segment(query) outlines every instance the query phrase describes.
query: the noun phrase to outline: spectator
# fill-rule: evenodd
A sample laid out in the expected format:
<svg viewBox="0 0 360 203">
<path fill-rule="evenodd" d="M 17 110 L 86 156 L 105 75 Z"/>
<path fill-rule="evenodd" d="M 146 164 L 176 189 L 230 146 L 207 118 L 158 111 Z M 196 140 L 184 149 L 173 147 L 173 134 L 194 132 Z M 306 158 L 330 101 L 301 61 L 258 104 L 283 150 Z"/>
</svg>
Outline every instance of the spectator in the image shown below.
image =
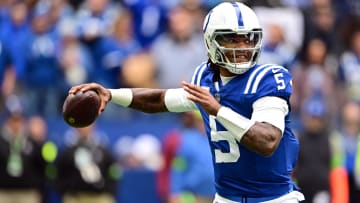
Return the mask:
<svg viewBox="0 0 360 203">
<path fill-rule="evenodd" d="M 126 170 L 126 169 L 130 169 L 139 167 L 140 166 L 140 162 L 132 155 L 132 146 L 134 142 L 135 138 L 131 136 L 127 135 L 121 135 L 118 140 L 117 139 L 114 145 L 114 152 L 116 156 L 117 162 L 120 167 Z"/>
<path fill-rule="evenodd" d="M 40 190 L 41 192 L 42 203 L 47 203 L 50 201 L 49 196 L 50 190 L 54 190 L 52 182 L 54 178 L 54 167 L 53 163 L 56 157 L 57 153 L 57 149 L 55 145 L 48 139 L 48 125 L 46 121 L 43 117 L 35 115 L 36 116 L 32 116 L 28 119 L 27 126 L 29 132 L 29 136 L 34 142 L 35 146 L 41 149 L 41 153 L 42 157 L 45 162 L 45 167 L 43 171 L 38 175 L 42 175 L 42 181 Z"/>
<path fill-rule="evenodd" d="M 309 43 L 307 42 L 313 38 L 318 38 L 325 42 L 325 43 L 328 48 L 328 52 L 332 54 L 339 55 L 344 48 L 343 44 L 341 40 L 341 33 L 337 29 L 336 14 L 331 0 L 313 0 L 312 6 L 304 10 L 305 24 L 305 29 L 304 44 Z"/>
<path fill-rule="evenodd" d="M 114 21 L 113 27 L 111 35 L 118 44 L 119 45 L 119 49 L 123 51 L 123 54 L 120 63 L 129 55 L 138 52 L 141 48 L 141 46 L 137 40 L 134 36 L 134 29 L 133 31 L 134 24 L 133 19 L 133 15 L 129 10 L 125 9 L 123 9 Z"/>
<path fill-rule="evenodd" d="M 57 28 L 60 38 L 58 59 L 63 73 L 64 73 L 64 78 L 65 86 L 70 86 L 75 84 L 79 84 L 83 82 L 87 82 L 92 79 L 93 71 L 94 67 L 92 58 L 90 56 L 89 50 L 82 44 L 78 38 L 80 33 L 79 32 L 73 18 L 71 17 L 62 19 Z"/>
<path fill-rule="evenodd" d="M 292 116 L 294 117 L 295 125 L 299 125 L 302 123 L 299 122 L 301 109 L 305 101 L 314 96 L 321 95 L 327 101 L 331 112 L 328 116 L 335 118 L 337 115 L 339 98 L 337 97 L 339 93 L 337 89 L 336 81 L 333 70 L 334 64 L 329 64 L 328 60 L 328 50 L 325 43 L 320 39 L 314 37 L 306 46 L 306 48 L 300 57 L 298 63 L 292 68 L 293 80 L 293 94 L 291 98 L 292 108 Z"/>
<path fill-rule="evenodd" d="M 59 22 L 61 22 L 62 19 L 72 17 L 74 14 L 74 10 L 69 4 L 67 0 L 53 0 L 49 2 L 48 2 L 51 12 L 49 18 L 50 18 L 50 22 L 56 27 Z M 40 4 L 41 2 L 37 3 Z"/>
<path fill-rule="evenodd" d="M 180 131 L 179 137 L 180 141 L 178 147 L 176 148 L 175 155 L 172 160 L 170 172 L 170 190 L 169 203 L 176 203 L 184 201 L 184 197 L 188 194 L 192 195 L 194 199 L 194 203 L 211 203 L 215 194 L 214 179 L 212 160 L 209 153 L 210 149 L 206 138 L 205 131 L 201 118 L 200 112 L 185 112 L 181 116 L 183 127 Z"/>
<path fill-rule="evenodd" d="M 95 19 L 99 21 L 99 25 L 103 31 L 102 34 L 107 35 L 111 34 L 109 32 L 119 12 L 119 7 L 110 0 L 85 0 L 82 5 L 80 9 L 76 12 L 77 19 L 80 24 L 85 21 L 89 19 Z"/>
<path fill-rule="evenodd" d="M 328 115 L 329 111 L 325 102 L 322 98 L 311 98 L 304 103 L 303 115 L 302 120 L 304 124 L 303 130 L 298 133 L 300 144 L 300 149 L 298 162 L 295 173 L 296 180 L 303 193 L 306 198 L 305 202 L 313 203 L 322 202 L 331 202 L 329 175 L 331 159 L 331 153 L 330 136 L 331 130 L 329 124 Z"/>
<path fill-rule="evenodd" d="M 295 59 L 295 50 L 290 47 L 289 46 L 285 41 L 283 28 L 278 24 L 269 24 L 267 40 L 264 40 L 263 50 L 259 59 L 260 64 L 261 63 L 268 62 L 270 63 L 279 64 L 285 67 L 291 67 L 292 64 Z"/>
<path fill-rule="evenodd" d="M 103 60 L 105 65 L 105 67 L 116 68 L 118 69 L 118 73 L 113 75 L 115 79 L 117 86 L 123 86 L 127 83 L 122 79 L 123 67 L 126 59 L 137 53 L 141 50 L 141 45 L 136 39 L 133 34 L 134 33 L 133 28 L 133 17 L 130 11 L 124 8 L 117 17 L 113 25 L 111 35 L 109 40 L 111 44 L 115 44 L 115 48 L 109 52 L 105 55 Z"/>
<path fill-rule="evenodd" d="M 341 124 L 339 129 L 333 132 L 333 136 L 334 156 L 333 165 L 337 165 L 341 166 L 345 168 L 347 177 L 343 178 L 349 182 L 346 192 L 343 192 L 344 195 L 349 197 L 349 203 L 355 203 L 360 201 L 360 181 L 359 158 L 359 153 L 360 119 L 360 107 L 358 103 L 351 101 L 345 103 L 342 109 L 341 120 Z M 340 184 L 337 184 L 333 187 L 339 187 Z"/>
<path fill-rule="evenodd" d="M 43 8 L 40 4 L 36 9 L 31 23 L 32 27 L 29 37 L 29 46 L 25 49 L 27 58 L 26 57 L 25 71 L 26 75 L 25 84 L 25 95 L 27 99 L 26 112 L 28 115 L 40 114 L 48 117 L 58 115 L 59 113 L 60 100 L 59 95 L 60 85 L 63 80 L 63 75 L 58 62 L 57 55 L 58 48 L 57 45 L 57 37 L 52 30 L 52 25 L 49 18 L 50 12 L 49 8 Z"/>
<path fill-rule="evenodd" d="M 132 138 L 124 136 L 117 141 L 116 146 L 116 150 L 119 157 L 119 162 L 123 168 L 121 182 L 121 187 L 117 194 L 118 196 L 118 202 L 131 202 L 135 203 L 139 202 L 160 203 L 160 198 L 155 186 L 156 182 L 156 176 L 157 172 L 162 166 L 161 146 L 158 138 L 151 134 L 141 134 Z"/>
<path fill-rule="evenodd" d="M 124 169 L 130 171 L 133 169 L 137 169 L 149 171 L 154 172 L 159 171 L 163 165 L 163 161 L 161 151 L 161 144 L 158 138 L 151 134 L 141 134 L 135 137 L 129 136 L 121 136 L 117 141 L 115 145 L 115 149 L 119 163 Z"/>
<path fill-rule="evenodd" d="M 30 136 L 28 129 L 26 127 L 26 119 L 23 114 L 20 102 L 16 96 L 9 96 L 6 104 L 7 106 L 8 116 L 2 127 L 0 139 L 0 202 L 13 203 L 41 203 L 41 193 L 44 181 L 44 170 L 45 164 L 41 154 L 41 144 L 34 140 L 34 138 Z"/>
<path fill-rule="evenodd" d="M 193 22 L 194 20 L 191 12 L 188 8 L 181 6 L 171 9 L 169 16 L 169 30 L 161 35 L 159 37 L 154 43 L 150 52 L 154 56 L 157 73 L 157 82 L 160 88 L 173 88 L 181 86 L 181 81 L 186 80 L 191 77 L 194 70 L 193 67 L 205 60 L 206 60 L 206 51 L 203 46 L 202 36 L 195 32 L 196 27 L 194 27 Z"/>
<path fill-rule="evenodd" d="M 354 100 L 358 102 L 360 102 L 360 50 L 360 29 L 358 30 L 353 32 L 353 33 L 350 37 L 349 49 L 345 52 L 342 55 L 340 59 L 340 66 L 339 70 L 344 84 L 345 96 L 347 99 Z"/>
<path fill-rule="evenodd" d="M 16 1 L 11 3 L 9 9 L 10 11 L 6 19 L 7 19 L 3 24 L 1 32 L 2 32 L 4 41 L 8 42 L 10 57 L 12 58 L 17 80 L 18 81 L 17 86 L 21 86 L 26 76 L 25 74 L 26 56 L 26 51 L 24 51 L 28 45 L 29 39 L 28 39 L 30 31 L 29 20 L 29 11 L 27 5 L 24 1 Z"/>
<path fill-rule="evenodd" d="M 116 162 L 109 149 L 96 139 L 98 135 L 94 125 L 94 124 L 88 127 L 75 129 L 74 131 L 69 134 L 72 143 L 66 146 L 60 153 L 56 164 L 58 171 L 58 176 L 56 182 L 59 191 L 62 195 L 63 203 L 115 203 L 115 196 L 117 176 Z"/>
<path fill-rule="evenodd" d="M 117 44 L 111 39 L 110 34 L 111 29 L 119 13 L 119 7 L 110 0 L 85 0 L 81 8 L 76 13 L 77 20 L 80 32 L 80 38 L 90 52 L 90 56 L 93 60 L 94 64 L 93 80 L 111 87 L 119 87 L 118 77 L 120 70 L 120 63 L 115 59 L 114 61 L 114 54 L 110 54 L 118 50 Z"/>
<path fill-rule="evenodd" d="M 264 42 L 267 43 L 266 41 L 270 38 L 272 34 L 271 35 L 272 30 L 269 30 L 274 24 L 280 26 L 283 33 L 283 43 L 287 49 L 291 49 L 291 52 L 297 52 L 302 45 L 304 41 L 304 18 L 303 14 L 300 9 L 292 7 L 293 8 L 285 7 L 271 7 L 255 6 L 254 10 L 259 17 L 259 20 L 263 26 L 264 32 Z"/>
<path fill-rule="evenodd" d="M 121 71 L 120 61 L 118 56 L 116 53 L 119 49 L 118 45 L 111 36 L 106 35 L 101 20 L 95 17 L 91 17 L 80 23 L 80 36 L 81 40 L 87 49 L 89 50 L 90 56 L 93 62 L 94 68 L 93 74 L 94 80 L 102 84 L 105 84 L 112 87 L 120 87 L 118 78 Z"/>
<path fill-rule="evenodd" d="M 157 175 L 157 190 L 159 191 L 159 195 L 163 201 L 168 201 L 170 196 L 170 172 L 172 165 L 172 161 L 173 161 L 180 144 L 181 141 L 179 129 L 176 128 L 166 133 L 162 139 L 162 154 L 164 162 L 163 166 L 162 166 Z"/>
<path fill-rule="evenodd" d="M 162 159 L 161 150 L 161 145 L 159 140 L 154 135 L 150 134 L 142 134 L 138 136 L 137 136 L 134 141 L 132 145 L 131 153 L 138 162 L 137 168 L 140 168 L 152 171 L 157 171 L 161 168 L 163 163 Z"/>
<path fill-rule="evenodd" d="M 125 7 L 129 8 L 132 13 L 134 17 L 134 26 L 136 39 L 137 39 L 143 48 L 148 49 L 161 33 L 165 32 L 167 21 L 167 9 L 161 1 L 145 0 L 139 1 L 127 0 L 123 1 Z"/>
<path fill-rule="evenodd" d="M 5 42 L 0 33 L 0 79 L 1 95 L 0 104 L 4 102 L 3 98 L 5 98 L 11 94 L 14 94 L 16 82 L 16 77 L 14 68 L 12 64 L 12 61 L 10 57 L 9 49 L 6 42 Z"/>
</svg>

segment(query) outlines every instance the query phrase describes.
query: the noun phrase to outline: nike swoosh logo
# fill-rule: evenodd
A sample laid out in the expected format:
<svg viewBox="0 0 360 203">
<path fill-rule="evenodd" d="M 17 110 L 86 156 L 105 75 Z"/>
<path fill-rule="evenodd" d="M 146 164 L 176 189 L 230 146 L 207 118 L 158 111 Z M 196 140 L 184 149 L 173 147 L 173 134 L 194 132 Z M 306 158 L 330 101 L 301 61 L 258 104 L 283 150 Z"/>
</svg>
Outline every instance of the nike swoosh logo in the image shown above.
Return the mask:
<svg viewBox="0 0 360 203">
<path fill-rule="evenodd" d="M 280 71 L 282 69 L 280 68 L 273 68 L 272 71 L 274 74 Z"/>
</svg>

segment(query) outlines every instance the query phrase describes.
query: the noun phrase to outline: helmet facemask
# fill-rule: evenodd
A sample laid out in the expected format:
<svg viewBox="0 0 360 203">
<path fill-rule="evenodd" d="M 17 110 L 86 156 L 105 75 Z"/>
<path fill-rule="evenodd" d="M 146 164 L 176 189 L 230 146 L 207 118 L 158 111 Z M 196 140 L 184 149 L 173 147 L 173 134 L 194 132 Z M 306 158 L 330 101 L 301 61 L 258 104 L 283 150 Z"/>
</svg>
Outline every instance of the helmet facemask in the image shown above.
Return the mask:
<svg viewBox="0 0 360 203">
<path fill-rule="evenodd" d="M 213 54 L 210 54 L 210 58 L 212 62 L 227 69 L 232 73 L 237 74 L 242 74 L 255 65 L 260 54 L 262 41 L 262 29 L 253 29 L 255 30 L 248 31 L 240 30 L 242 31 L 223 30 L 219 30 L 215 31 L 211 37 L 210 42 L 211 45 L 209 46 L 213 48 Z"/>
</svg>

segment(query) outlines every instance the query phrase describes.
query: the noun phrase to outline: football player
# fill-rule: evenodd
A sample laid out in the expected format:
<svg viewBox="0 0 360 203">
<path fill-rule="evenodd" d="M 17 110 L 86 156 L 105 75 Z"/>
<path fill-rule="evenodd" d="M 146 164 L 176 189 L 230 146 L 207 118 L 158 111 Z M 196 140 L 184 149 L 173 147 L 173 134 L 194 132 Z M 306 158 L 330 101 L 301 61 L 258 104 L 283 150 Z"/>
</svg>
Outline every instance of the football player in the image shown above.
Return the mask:
<svg viewBox="0 0 360 203">
<path fill-rule="evenodd" d="M 213 8 L 205 18 L 203 28 L 204 38 L 209 60 L 199 65 L 196 69 L 190 83 L 183 81 L 183 88 L 173 89 L 156 89 L 134 88 L 108 89 L 96 83 L 87 84 L 71 87 L 69 94 L 90 89 L 95 89 L 101 94 L 102 102 L 100 112 L 104 110 L 106 103 L 110 101 L 123 106 L 150 113 L 163 112 L 184 112 L 199 109 L 202 115 L 212 152 L 214 168 L 216 193 L 214 203 L 230 203 L 237 202 L 244 203 L 273 202 L 290 203 L 302 201 L 304 197 L 297 189 L 291 178 L 291 174 L 297 160 L 299 146 L 298 141 L 291 131 L 289 116 L 290 106 L 289 99 L 292 92 L 291 74 L 283 67 L 273 64 L 256 64 L 261 51 L 262 39 L 262 29 L 253 10 L 241 3 L 233 2 L 224 2 Z"/>
</svg>

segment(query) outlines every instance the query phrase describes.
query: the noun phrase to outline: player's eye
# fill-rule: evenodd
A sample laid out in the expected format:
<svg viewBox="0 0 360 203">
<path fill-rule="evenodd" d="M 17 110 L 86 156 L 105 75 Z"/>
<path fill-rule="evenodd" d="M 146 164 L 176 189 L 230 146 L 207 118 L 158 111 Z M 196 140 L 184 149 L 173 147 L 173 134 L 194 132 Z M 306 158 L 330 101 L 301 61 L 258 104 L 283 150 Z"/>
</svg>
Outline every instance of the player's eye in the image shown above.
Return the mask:
<svg viewBox="0 0 360 203">
<path fill-rule="evenodd" d="M 241 42 L 241 38 L 240 40 L 239 36 L 227 35 L 220 35 L 215 39 L 221 44 L 232 44 Z"/>
<path fill-rule="evenodd" d="M 228 43 L 237 43 L 240 41 L 238 39 L 234 38 L 225 38 L 225 41 Z"/>
</svg>

